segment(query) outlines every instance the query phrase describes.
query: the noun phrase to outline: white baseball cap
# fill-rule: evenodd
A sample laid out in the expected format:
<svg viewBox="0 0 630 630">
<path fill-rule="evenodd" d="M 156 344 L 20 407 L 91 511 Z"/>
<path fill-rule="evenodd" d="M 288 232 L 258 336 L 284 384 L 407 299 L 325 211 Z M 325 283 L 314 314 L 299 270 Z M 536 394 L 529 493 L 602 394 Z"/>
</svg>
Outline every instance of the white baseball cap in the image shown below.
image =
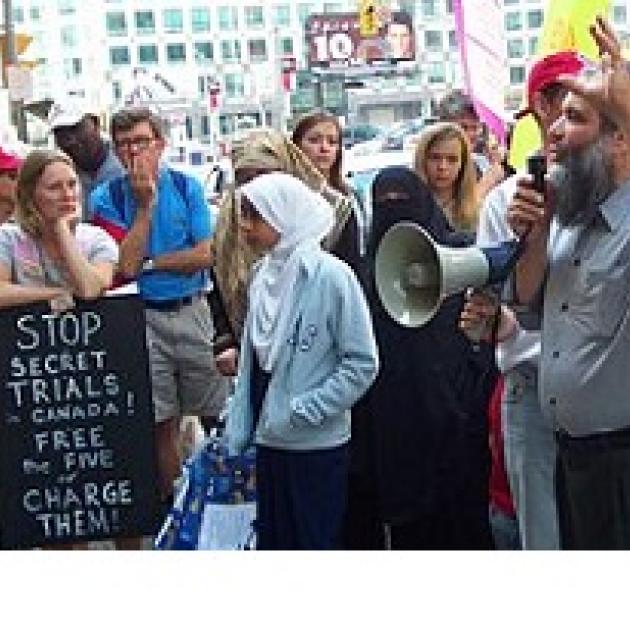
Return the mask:
<svg viewBox="0 0 630 630">
<path fill-rule="evenodd" d="M 78 99 L 74 99 L 59 103 L 55 102 L 51 107 L 48 114 L 48 126 L 51 131 L 60 127 L 73 126 L 77 124 L 87 115 L 97 116 L 96 112 L 84 101 Z"/>
</svg>

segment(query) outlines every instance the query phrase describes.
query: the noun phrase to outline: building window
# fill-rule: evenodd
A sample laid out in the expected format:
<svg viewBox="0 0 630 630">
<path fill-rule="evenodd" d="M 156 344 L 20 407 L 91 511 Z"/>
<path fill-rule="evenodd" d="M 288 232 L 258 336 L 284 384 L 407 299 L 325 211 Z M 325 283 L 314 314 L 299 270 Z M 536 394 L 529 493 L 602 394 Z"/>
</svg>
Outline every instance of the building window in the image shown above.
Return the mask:
<svg viewBox="0 0 630 630">
<path fill-rule="evenodd" d="M 538 38 L 539 37 L 535 36 L 529 38 L 529 51 L 528 51 L 530 56 L 534 55 L 536 52 L 538 44 Z"/>
<path fill-rule="evenodd" d="M 76 4 L 75 0 L 58 0 L 58 11 L 60 15 L 73 15 L 76 11 Z"/>
<path fill-rule="evenodd" d="M 519 3 L 519 0 L 504 0 L 504 5 L 508 6 L 511 5 L 515 5 Z"/>
<path fill-rule="evenodd" d="M 213 47 L 212 42 L 206 41 L 204 42 L 194 42 L 194 49 L 195 61 L 198 63 L 205 63 L 213 61 Z"/>
<path fill-rule="evenodd" d="M 509 12 L 505 14 L 505 27 L 507 31 L 513 31 L 522 29 L 522 14 L 519 12 Z"/>
<path fill-rule="evenodd" d="M 542 26 L 543 18 L 543 12 L 540 10 L 533 11 L 529 11 L 527 14 L 527 22 L 529 28 L 539 28 Z"/>
<path fill-rule="evenodd" d="M 21 7 L 12 7 L 13 22 L 16 23 L 23 23 L 24 21 L 24 9 Z"/>
<path fill-rule="evenodd" d="M 413 18 L 415 14 L 416 0 L 399 0 L 399 10 L 408 14 Z"/>
<path fill-rule="evenodd" d="M 286 4 L 280 4 L 274 6 L 274 26 L 290 26 L 290 5 Z"/>
<path fill-rule="evenodd" d="M 127 35 L 127 27 L 125 13 L 121 11 L 119 12 L 108 12 L 106 15 L 106 27 L 108 36 L 123 36 Z"/>
<path fill-rule="evenodd" d="M 186 58 L 186 51 L 185 44 L 167 44 L 166 49 L 167 61 L 171 63 L 176 63 L 185 62 Z"/>
<path fill-rule="evenodd" d="M 130 64 L 130 57 L 129 48 L 126 46 L 115 46 L 110 48 L 109 52 L 110 60 L 110 64 L 113 66 L 126 65 Z"/>
<path fill-rule="evenodd" d="M 450 30 L 448 35 L 449 43 L 449 48 L 453 50 L 458 48 L 458 43 L 456 31 L 452 30 Z"/>
<path fill-rule="evenodd" d="M 433 62 L 429 64 L 428 69 L 428 83 L 445 83 L 445 67 L 444 63 L 440 61 L 441 62 Z"/>
<path fill-rule="evenodd" d="M 225 40 L 221 42 L 221 57 L 224 62 L 241 62 L 241 55 L 240 42 L 237 40 Z"/>
<path fill-rule="evenodd" d="M 454 13 L 453 4 L 453 0 L 446 0 L 446 8 L 445 6 L 446 12 L 449 16 L 450 15 Z"/>
<path fill-rule="evenodd" d="M 254 28 L 258 29 L 264 27 L 264 21 L 263 8 L 260 6 L 246 6 L 244 10 L 245 10 L 245 23 L 248 28 Z"/>
<path fill-rule="evenodd" d="M 442 35 L 441 31 L 427 30 L 424 35 L 426 49 L 430 51 L 442 51 Z"/>
<path fill-rule="evenodd" d="M 436 4 L 437 4 L 436 0 L 422 0 L 421 6 L 422 12 L 423 17 L 433 17 L 437 16 L 437 9 Z"/>
<path fill-rule="evenodd" d="M 263 39 L 254 39 L 248 41 L 248 51 L 249 57 L 252 62 L 262 62 L 267 60 L 267 52 L 266 41 Z"/>
<path fill-rule="evenodd" d="M 64 60 L 64 75 L 66 79 L 73 79 L 82 74 L 82 60 L 79 58 L 68 58 Z"/>
<path fill-rule="evenodd" d="M 158 47 L 153 44 L 146 44 L 144 45 L 138 45 L 138 60 L 140 64 L 158 64 Z"/>
<path fill-rule="evenodd" d="M 525 82 L 525 68 L 521 66 L 510 67 L 510 85 L 519 85 Z"/>
<path fill-rule="evenodd" d="M 75 47 L 78 41 L 77 30 L 74 25 L 67 25 L 69 26 L 64 26 L 60 29 L 61 43 L 63 47 L 68 48 Z"/>
<path fill-rule="evenodd" d="M 617 5 L 613 7 L 613 19 L 616 24 L 623 25 L 625 26 L 627 22 L 627 7 L 624 5 Z"/>
<path fill-rule="evenodd" d="M 339 13 L 343 11 L 343 7 L 341 3 L 337 3 L 337 2 L 332 3 L 328 2 L 329 3 L 324 3 L 323 8 L 323 12 L 327 14 L 330 13 Z"/>
<path fill-rule="evenodd" d="M 227 98 L 234 97 L 244 97 L 244 83 L 243 76 L 239 74 L 233 74 L 229 73 L 224 76 L 225 86 L 225 94 Z"/>
<path fill-rule="evenodd" d="M 220 6 L 218 9 L 218 18 L 219 26 L 220 30 L 236 30 L 238 27 L 238 18 L 237 11 L 236 7 L 224 6 Z"/>
<path fill-rule="evenodd" d="M 179 9 L 165 9 L 163 13 L 164 31 L 167 33 L 181 33 L 183 30 L 183 11 Z"/>
<path fill-rule="evenodd" d="M 191 20 L 192 32 L 195 33 L 210 32 L 210 12 L 208 8 L 200 7 L 196 7 L 192 9 Z"/>
<path fill-rule="evenodd" d="M 204 136 L 210 136 L 211 134 L 211 130 L 210 117 L 205 114 L 201 116 L 201 135 Z"/>
<path fill-rule="evenodd" d="M 121 84 L 119 81 L 115 81 L 113 82 L 112 83 L 112 94 L 114 102 L 120 102 L 122 98 L 122 89 Z"/>
<path fill-rule="evenodd" d="M 39 6 L 31 6 L 29 11 L 30 17 L 32 21 L 39 21 L 41 16 L 41 7 Z"/>
<path fill-rule="evenodd" d="M 282 55 L 292 55 L 294 52 L 294 44 L 293 39 L 289 37 L 281 38 L 280 37 L 278 47 Z"/>
<path fill-rule="evenodd" d="M 135 11 L 135 24 L 136 30 L 138 34 L 155 34 L 155 20 L 153 11 Z"/>
<path fill-rule="evenodd" d="M 313 12 L 312 3 L 300 3 L 298 6 L 298 19 L 302 27 L 305 23 L 307 18 Z"/>
<path fill-rule="evenodd" d="M 520 58 L 524 56 L 524 49 L 523 40 L 519 39 L 512 40 L 508 40 L 507 45 L 507 49 L 508 57 L 512 59 L 516 58 Z"/>
</svg>

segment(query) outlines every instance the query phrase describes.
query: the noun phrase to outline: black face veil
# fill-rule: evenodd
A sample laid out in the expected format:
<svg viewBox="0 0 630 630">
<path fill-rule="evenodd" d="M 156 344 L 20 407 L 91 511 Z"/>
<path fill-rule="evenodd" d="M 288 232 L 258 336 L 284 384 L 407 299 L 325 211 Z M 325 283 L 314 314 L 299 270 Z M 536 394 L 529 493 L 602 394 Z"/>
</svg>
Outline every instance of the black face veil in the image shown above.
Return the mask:
<svg viewBox="0 0 630 630">
<path fill-rule="evenodd" d="M 438 243 L 459 246 L 470 243 L 468 237 L 457 237 L 448 223 L 427 185 L 411 170 L 405 167 L 387 167 L 380 171 L 375 177 L 372 183 L 372 226 L 368 254 L 373 259 L 380 242 L 387 231 L 394 225 L 402 221 L 409 221 L 425 229 Z"/>
</svg>

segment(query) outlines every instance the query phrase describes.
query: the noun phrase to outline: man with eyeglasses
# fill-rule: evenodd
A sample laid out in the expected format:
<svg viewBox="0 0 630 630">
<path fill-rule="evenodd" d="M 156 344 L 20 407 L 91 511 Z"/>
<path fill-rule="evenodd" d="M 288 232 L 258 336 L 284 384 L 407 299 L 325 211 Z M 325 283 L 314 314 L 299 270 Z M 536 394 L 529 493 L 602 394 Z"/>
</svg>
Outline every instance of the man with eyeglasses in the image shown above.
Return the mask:
<svg viewBox="0 0 630 630">
<path fill-rule="evenodd" d="M 156 435 L 160 490 L 165 504 L 169 504 L 174 482 L 180 473 L 179 424 L 183 415 L 201 416 L 211 422 L 218 417 L 227 395 L 228 381 L 217 372 L 212 349 L 214 330 L 212 317 L 204 292 L 212 259 L 210 243 L 214 227 L 201 185 L 195 178 L 165 167 L 160 161 L 166 145 L 162 120 L 147 108 L 127 108 L 114 113 L 111 123 L 112 136 L 116 152 L 126 170 L 126 175 L 96 189 L 91 198 L 95 223 L 105 228 L 120 244 L 119 272 L 128 279 L 135 280 L 146 309 L 146 328 L 156 422 Z"/>
<path fill-rule="evenodd" d="M 58 147 L 72 159 L 80 179 L 83 198 L 82 203 L 82 218 L 86 221 L 91 218 L 92 210 L 89 205 L 90 194 L 101 183 L 124 174 L 124 170 L 114 151 L 112 144 L 101 135 L 100 122 L 97 114 L 80 99 L 73 99 L 66 102 L 53 104 L 48 115 L 48 124 Z"/>
</svg>

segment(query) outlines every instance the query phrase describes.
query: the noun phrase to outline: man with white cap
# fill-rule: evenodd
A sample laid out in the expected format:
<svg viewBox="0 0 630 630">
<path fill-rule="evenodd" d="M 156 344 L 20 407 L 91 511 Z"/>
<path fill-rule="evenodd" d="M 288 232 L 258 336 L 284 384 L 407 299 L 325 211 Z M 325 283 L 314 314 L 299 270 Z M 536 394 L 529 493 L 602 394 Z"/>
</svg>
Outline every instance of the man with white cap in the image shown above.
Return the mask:
<svg viewBox="0 0 630 630">
<path fill-rule="evenodd" d="M 89 204 L 90 194 L 99 184 L 124 174 L 125 172 L 114 152 L 112 144 L 101 135 L 100 122 L 97 114 L 81 99 L 73 99 L 62 103 L 54 103 L 49 112 L 48 119 L 49 127 L 54 136 L 56 145 L 70 157 L 75 164 L 81 183 L 83 197 L 82 216 L 85 221 L 91 219 L 92 209 Z"/>
</svg>

